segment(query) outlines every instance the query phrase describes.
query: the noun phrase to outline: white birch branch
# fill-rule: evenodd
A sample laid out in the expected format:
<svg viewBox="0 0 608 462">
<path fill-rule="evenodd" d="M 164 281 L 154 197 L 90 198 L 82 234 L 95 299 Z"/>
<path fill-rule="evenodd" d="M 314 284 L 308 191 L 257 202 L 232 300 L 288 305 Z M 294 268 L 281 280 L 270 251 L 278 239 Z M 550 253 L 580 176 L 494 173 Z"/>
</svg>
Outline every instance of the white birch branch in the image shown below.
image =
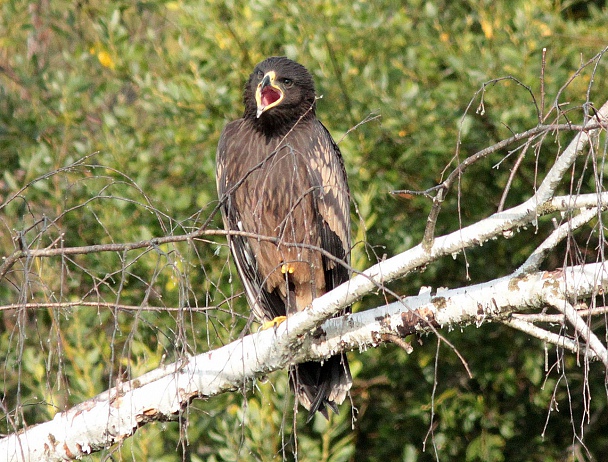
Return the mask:
<svg viewBox="0 0 608 462">
<path fill-rule="evenodd" d="M 110 446 L 131 436 L 141 425 L 154 420 L 175 420 L 193 398 L 207 398 L 229 391 L 246 388 L 258 377 L 301 361 L 326 358 L 338 351 L 376 347 L 387 336 L 396 335 L 402 337 L 415 332 L 424 333 L 440 328 L 483 323 L 507 318 L 514 310 L 523 311 L 541 307 L 549 300 L 588 297 L 608 288 L 608 265 L 598 263 L 555 271 L 505 277 L 487 283 L 442 292 L 433 296 L 429 293 L 405 299 L 382 307 L 329 320 L 310 335 L 302 336 L 292 327 L 306 324 L 307 311 L 295 314 L 275 330 L 271 329 L 250 335 L 223 347 L 158 369 L 108 391 L 67 411 L 59 413 L 51 421 L 31 427 L 0 440 L 0 458 L 9 462 L 59 461 L 75 459 Z M 321 297 L 314 302 L 318 309 L 337 302 L 329 297 Z M 597 354 L 598 349 L 595 345 L 591 350 Z"/>
<path fill-rule="evenodd" d="M 542 244 L 535 249 L 517 271 L 518 272 L 524 273 L 538 270 L 541 264 L 545 259 L 549 252 L 555 248 L 560 242 L 574 231 L 590 221 L 598 215 L 598 207 L 593 208 L 584 210 L 579 214 L 563 223 L 548 236 Z"/>
<path fill-rule="evenodd" d="M 514 318 L 520 319 L 528 323 L 548 323 L 565 325 L 565 318 L 563 314 L 556 314 L 536 313 L 534 314 L 513 314 Z M 586 304 L 579 302 L 575 307 L 579 316 L 585 317 L 594 316 L 603 316 L 608 315 L 608 306 L 601 306 L 592 308 L 588 308 Z"/>
<path fill-rule="evenodd" d="M 593 352 L 581 346 L 580 342 L 574 340 L 564 336 L 538 327 L 531 323 L 519 318 L 513 317 L 502 321 L 504 324 L 508 326 L 528 334 L 545 342 L 568 350 L 574 353 L 582 354 L 588 358 L 586 359 L 597 359 Z"/>
<path fill-rule="evenodd" d="M 606 368 L 608 368 L 608 351 L 598 338 L 593 332 L 585 321 L 576 311 L 572 305 L 567 299 L 559 294 L 553 294 L 545 300 L 563 313 L 567 320 L 573 325 L 580 337 L 582 337 L 590 350 L 603 362 Z"/>
<path fill-rule="evenodd" d="M 409 272 L 443 256 L 456 254 L 464 249 L 479 245 L 489 240 L 534 222 L 544 208 L 559 205 L 552 202 L 555 191 L 564 175 L 592 138 L 596 139 L 600 129 L 595 129 L 588 132 L 579 132 L 559 156 L 534 195 L 523 203 L 510 209 L 500 212 L 469 226 L 435 239 L 430 249 L 426 250 L 421 243 L 409 250 L 375 265 L 336 289 L 320 298 L 331 297 L 337 302 L 332 304 L 314 303 L 309 312 L 310 316 L 297 328 L 302 328 L 302 332 L 310 330 L 339 311 L 340 307 L 350 305 L 362 296 Z M 592 123 L 596 124 L 599 120 L 603 127 L 608 126 L 608 100 L 598 111 Z M 596 205 L 600 202 L 602 197 L 596 194 Z"/>
<path fill-rule="evenodd" d="M 477 324 L 506 317 L 512 312 L 541 307 L 549 300 L 565 300 L 590 296 L 608 288 L 607 268 L 602 263 L 569 268 L 564 272 L 538 273 L 505 277 L 492 282 L 445 292 L 434 296 L 411 297 L 383 307 L 331 320 L 318 327 L 323 321 L 366 294 L 390 281 L 443 256 L 453 254 L 536 221 L 543 208 L 555 206 L 552 202 L 555 190 L 574 161 L 598 130 L 580 132 L 559 156 L 534 195 L 523 204 L 493 215 L 475 224 L 436 239 L 428 251 L 420 245 L 378 264 L 314 301 L 310 309 L 292 316 L 275 331 L 269 330 L 245 337 L 222 348 L 159 369 L 108 391 L 65 412 L 58 413 L 52 421 L 34 426 L 0 440 L 0 456 L 9 461 L 70 460 L 103 449 L 132 435 L 138 427 L 149 421 L 175 419 L 192 399 L 244 388 L 255 378 L 297 362 L 328 357 L 337 351 L 379 345 L 385 335 L 404 336 L 414 332 L 426 332 L 447 326 Z M 591 352 L 606 362 L 605 347 L 585 332 L 585 340 L 591 342 Z M 597 119 L 605 128 L 608 118 L 608 102 L 597 112 Z M 577 320 L 577 330 L 584 333 Z"/>
</svg>

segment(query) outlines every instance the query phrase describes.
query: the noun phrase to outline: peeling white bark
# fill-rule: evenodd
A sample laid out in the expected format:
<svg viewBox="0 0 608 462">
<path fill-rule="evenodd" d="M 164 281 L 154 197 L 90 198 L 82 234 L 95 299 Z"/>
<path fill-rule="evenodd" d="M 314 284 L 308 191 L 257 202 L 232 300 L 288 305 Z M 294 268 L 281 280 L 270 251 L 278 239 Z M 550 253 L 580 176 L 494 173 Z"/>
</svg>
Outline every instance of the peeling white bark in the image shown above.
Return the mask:
<svg viewBox="0 0 608 462">
<path fill-rule="evenodd" d="M 539 308 L 552 301 L 587 297 L 608 289 L 608 264 L 592 264 L 568 268 L 564 271 L 542 272 L 525 275 L 515 275 L 473 286 L 412 297 L 374 309 L 328 320 L 311 335 L 303 335 L 300 326 L 307 325 L 308 311 L 292 316 L 275 330 L 271 329 L 247 336 L 224 347 L 160 368 L 106 392 L 67 411 L 57 414 L 53 420 L 27 429 L 0 440 L 0 457 L 9 462 L 26 461 L 58 461 L 75 459 L 107 447 L 132 435 L 138 427 L 152 420 L 174 420 L 194 397 L 213 397 L 223 392 L 246 388 L 257 377 L 302 361 L 325 358 L 341 350 L 363 349 L 378 346 L 386 335 L 404 336 L 414 332 L 430 332 L 436 328 L 462 326 L 494 321 L 508 317 L 511 312 Z M 340 303 L 329 297 L 321 297 L 313 303 L 318 311 Z M 593 344 L 589 355 L 600 352 L 602 347 Z"/>
<path fill-rule="evenodd" d="M 429 332 L 439 328 L 469 325 L 505 319 L 514 311 L 523 311 L 551 304 L 559 308 L 559 301 L 567 301 L 565 315 L 575 322 L 577 332 L 591 345 L 584 351 L 589 358 L 598 357 L 608 365 L 606 347 L 582 324 L 568 301 L 592 296 L 608 289 L 608 272 L 605 262 L 568 268 L 563 271 L 513 275 L 480 285 L 407 298 L 389 305 L 327 321 L 320 327 L 321 323 L 365 294 L 388 282 L 443 256 L 454 254 L 532 223 L 547 209 L 567 207 L 571 204 L 553 200 L 555 189 L 594 133 L 580 132 L 558 158 L 533 197 L 516 207 L 493 215 L 475 224 L 436 239 L 428 251 L 420 245 L 378 264 L 314 301 L 310 309 L 292 316 L 275 330 L 269 330 L 251 335 L 223 347 L 156 370 L 108 391 L 65 412 L 59 413 L 51 421 L 28 428 L 0 440 L 0 459 L 8 461 L 55 461 L 75 459 L 107 447 L 132 435 L 138 427 L 152 420 L 174 420 L 194 397 L 211 397 L 220 393 L 245 388 L 257 377 L 305 360 L 325 358 L 340 350 L 361 349 L 376 346 L 388 335 L 404 336 L 414 332 Z M 605 194 L 585 195 L 585 202 L 602 210 L 606 201 Z M 608 102 L 602 106 L 593 122 L 605 124 L 608 119 Z"/>
</svg>

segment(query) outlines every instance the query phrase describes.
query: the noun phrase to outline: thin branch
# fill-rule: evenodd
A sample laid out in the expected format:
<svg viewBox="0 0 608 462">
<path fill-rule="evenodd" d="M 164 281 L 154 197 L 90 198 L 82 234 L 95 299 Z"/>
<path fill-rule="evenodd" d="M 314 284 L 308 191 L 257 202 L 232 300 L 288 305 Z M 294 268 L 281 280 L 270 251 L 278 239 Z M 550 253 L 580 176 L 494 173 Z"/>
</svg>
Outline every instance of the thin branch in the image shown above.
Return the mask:
<svg viewBox="0 0 608 462">
<path fill-rule="evenodd" d="M 393 334 L 388 334 L 386 333 L 381 335 L 381 341 L 386 342 L 392 343 L 404 350 L 407 354 L 411 354 L 413 352 L 413 348 L 410 342 L 407 342 L 397 335 Z"/>
<path fill-rule="evenodd" d="M 503 191 L 497 210 L 499 212 L 504 210 L 504 206 L 513 181 L 520 166 L 524 159 L 527 152 L 527 148 L 529 147 L 529 143 L 526 143 L 523 150 L 519 155 L 516 161 L 511 169 L 509 176 Z"/>
<path fill-rule="evenodd" d="M 546 301 L 560 311 L 573 326 L 578 334 L 582 337 L 585 342 L 594 353 L 603 363 L 606 368 L 608 368 L 608 351 L 585 321 L 577 312 L 567 299 L 561 295 L 557 295 L 552 293 L 546 297 Z"/>
<path fill-rule="evenodd" d="M 546 94 L 545 89 L 545 80 L 546 58 L 547 49 L 545 46 L 542 50 L 541 72 L 540 79 L 540 100 L 541 98 L 540 107 L 540 116 L 539 118 L 541 122 L 544 116 L 545 102 L 545 98 Z"/>
<path fill-rule="evenodd" d="M 594 352 L 590 350 L 584 345 L 562 335 L 554 333 L 538 327 L 529 322 L 527 322 L 519 318 L 514 317 L 501 321 L 506 325 L 546 342 L 568 350 L 574 353 L 586 355 L 584 356 L 591 360 L 598 359 Z"/>
<path fill-rule="evenodd" d="M 521 133 L 516 134 L 509 138 L 477 152 L 466 159 L 453 170 L 445 181 L 438 185 L 423 191 L 402 189 L 389 192 L 395 195 L 404 194 L 421 195 L 430 196 L 431 193 L 443 187 L 452 185 L 454 180 L 459 174 L 462 175 L 466 169 L 479 160 L 503 149 L 514 143 L 543 134 L 555 131 L 569 131 L 586 132 L 602 128 L 606 128 L 606 122 L 603 123 L 597 122 L 585 125 L 563 124 L 540 125 Z"/>
<path fill-rule="evenodd" d="M 60 168 L 53 171 L 45 174 L 29 182 L 12 195 L 0 205 L 0 211 L 7 205 L 11 202 L 23 192 L 34 184 L 40 181 L 47 179 L 60 173 L 73 171 L 77 167 L 82 167 L 86 161 L 100 152 L 95 152 L 81 158 L 69 165 L 65 167 Z"/>
<path fill-rule="evenodd" d="M 588 133 L 606 127 L 606 119 L 608 116 L 608 102 L 600 109 L 601 115 L 598 119 L 601 122 L 588 123 L 582 126 L 575 126 L 571 124 L 540 125 L 534 128 L 515 135 L 494 145 L 484 149 L 470 156 L 457 166 L 441 184 L 425 191 L 397 190 L 390 193 L 397 195 L 411 194 L 426 195 L 433 191 L 438 191 L 434 198 L 432 208 L 429 214 L 422 244 L 424 249 L 429 250 L 433 244 L 433 238 L 435 234 L 435 226 L 441 207 L 441 205 L 456 179 L 460 178 L 471 165 L 493 153 L 498 151 L 513 143 L 526 139 L 530 142 L 533 138 L 551 131 L 560 130 L 578 130 L 579 132 L 575 140 L 581 139 L 583 145 L 579 146 L 573 141 L 570 146 L 574 145 L 573 149 L 581 149 L 588 141 Z M 583 134 L 587 135 L 583 139 L 579 136 Z M 560 180 L 564 172 L 560 172 Z M 570 160 L 570 155 L 566 157 Z M 564 158 L 563 154 L 560 158 Z"/>
<path fill-rule="evenodd" d="M 188 242 L 199 238 L 211 236 L 225 236 L 229 235 L 246 237 L 278 243 L 285 246 L 290 246 L 306 248 L 312 248 L 320 252 L 326 257 L 339 262 L 340 260 L 330 253 L 320 248 L 303 244 L 293 243 L 286 243 L 280 238 L 269 236 L 265 236 L 253 233 L 230 230 L 229 231 L 216 229 L 201 229 L 187 234 L 177 236 L 173 235 L 153 238 L 136 242 L 126 243 L 99 244 L 87 246 L 69 247 L 57 247 L 53 248 L 49 247 L 42 249 L 24 249 L 15 251 L 10 255 L 3 258 L 4 262 L 0 267 L 0 281 L 17 261 L 26 258 L 35 258 L 61 256 L 78 255 L 105 252 L 126 252 L 141 249 L 153 249 L 169 243 Z"/>
<path fill-rule="evenodd" d="M 377 113 L 371 113 L 369 114 L 362 120 L 355 125 L 349 128 L 336 143 L 337 144 L 339 145 L 350 133 L 356 130 L 361 126 L 367 123 L 375 120 L 380 119 L 381 115 Z"/>
<path fill-rule="evenodd" d="M 550 323 L 563 325 L 565 321 L 564 314 L 557 314 L 535 313 L 527 314 L 513 313 L 513 318 L 520 319 L 529 323 Z M 575 308 L 579 316 L 583 317 L 604 315 L 608 314 L 608 307 L 606 306 L 591 308 L 587 308 L 585 304 L 578 304 Z"/>
<path fill-rule="evenodd" d="M 41 309 L 61 309 L 85 307 L 102 308 L 106 308 L 124 311 L 149 311 L 156 312 L 160 311 L 167 312 L 178 311 L 200 312 L 220 309 L 220 307 L 242 296 L 243 291 L 228 297 L 219 304 L 212 306 L 197 306 L 175 307 L 160 306 L 140 305 L 128 305 L 118 304 L 114 302 L 89 302 L 82 300 L 78 301 L 62 302 L 17 303 L 6 305 L 0 305 L 0 312 L 4 311 L 22 309 L 34 310 Z"/>
<path fill-rule="evenodd" d="M 0 452 L 8 462 L 24 459 L 31 461 L 54 461 L 75 459 L 107 447 L 130 436 L 140 427 L 148 422 L 176 420 L 192 399 L 199 397 L 210 398 L 215 395 L 248 387 L 256 378 L 295 363 L 326 358 L 340 351 L 375 347 L 382 343 L 385 334 L 401 337 L 415 333 L 431 332 L 432 327 L 474 324 L 501 320 L 515 309 L 526 310 L 540 307 L 549 297 L 586 297 L 608 287 L 608 269 L 605 264 L 591 264 L 550 272 L 543 272 L 523 276 L 514 275 L 479 285 L 447 291 L 433 297 L 429 293 L 404 299 L 375 309 L 331 319 L 319 327 L 306 331 L 309 319 L 333 305 L 343 307 L 348 304 L 337 289 L 315 300 L 310 309 L 291 316 L 275 330 L 271 329 L 246 336 L 223 347 L 154 370 L 136 379 L 122 383 L 94 398 L 56 415 L 51 421 L 34 426 L 0 439 Z M 592 347 L 592 352 L 597 353 L 597 347 Z M 350 286 L 348 282 L 339 288 Z"/>
<path fill-rule="evenodd" d="M 538 270 L 541 264 L 545 259 L 551 250 L 552 250 L 565 238 L 572 235 L 573 231 L 579 228 L 587 223 L 597 216 L 598 212 L 598 208 L 592 208 L 583 211 L 571 219 L 562 224 L 549 235 L 530 255 L 517 271 L 523 273 L 525 273 Z M 608 204 L 601 204 L 606 208 Z"/>
</svg>

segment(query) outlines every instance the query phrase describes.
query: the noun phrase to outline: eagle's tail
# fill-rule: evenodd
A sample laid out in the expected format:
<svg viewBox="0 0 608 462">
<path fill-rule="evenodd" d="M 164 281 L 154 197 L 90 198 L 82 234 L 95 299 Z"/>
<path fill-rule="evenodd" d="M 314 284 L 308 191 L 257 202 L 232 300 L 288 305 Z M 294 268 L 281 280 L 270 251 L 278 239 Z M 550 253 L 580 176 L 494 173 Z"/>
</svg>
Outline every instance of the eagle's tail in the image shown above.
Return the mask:
<svg viewBox="0 0 608 462">
<path fill-rule="evenodd" d="M 290 367 L 290 387 L 295 391 L 298 401 L 309 411 L 308 422 L 318 410 L 324 417 L 328 419 L 328 407 L 338 414 L 338 407 L 344 400 L 352 384 L 352 378 L 346 356 L 342 354 L 338 354 L 321 363 L 317 362 L 307 362 Z"/>
</svg>

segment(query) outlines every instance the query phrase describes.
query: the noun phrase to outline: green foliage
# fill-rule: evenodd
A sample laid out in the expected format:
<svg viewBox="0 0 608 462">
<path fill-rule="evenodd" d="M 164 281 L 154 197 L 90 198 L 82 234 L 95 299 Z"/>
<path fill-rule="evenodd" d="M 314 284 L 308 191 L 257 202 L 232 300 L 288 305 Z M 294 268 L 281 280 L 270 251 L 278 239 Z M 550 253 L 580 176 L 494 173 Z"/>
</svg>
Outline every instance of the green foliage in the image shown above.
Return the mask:
<svg viewBox="0 0 608 462">
<path fill-rule="evenodd" d="M 564 86 L 584 62 L 603 49 L 608 10 L 600 3 L 534 1 L 494 2 L 410 2 L 257 1 L 41 2 L 39 6 L 11 0 L 0 2 L 0 205 L 19 192 L 0 212 L 0 250 L 3 257 L 22 247 L 36 249 L 133 242 L 192 231 L 210 219 L 210 227 L 221 227 L 215 210 L 215 149 L 223 125 L 242 113 L 241 90 L 253 65 L 268 55 L 286 55 L 306 65 L 316 78 L 320 117 L 341 144 L 356 205 L 354 262 L 358 270 L 414 245 L 421 239 L 430 205 L 426 197 L 394 198 L 388 192 L 400 189 L 423 190 L 438 184 L 446 167 L 516 132 L 531 128 L 557 104 L 573 110 L 589 100 L 600 105 L 606 98 L 606 62 L 584 70 Z M 588 390 L 577 360 L 549 350 L 549 363 L 561 366 L 547 370 L 542 345 L 504 327 L 485 325 L 445 334 L 469 364 L 471 379 L 452 350 L 427 338 L 408 355 L 389 346 L 351 356 L 355 381 L 352 397 L 359 414 L 353 431 L 347 404 L 328 423 L 318 417 L 308 426 L 302 411 L 295 418 L 285 372 L 276 373 L 249 392 L 193 402 L 181 423 L 152 424 L 141 428 L 133 438 L 91 459 L 178 461 L 292 460 L 296 445 L 300 461 L 574 460 L 583 446 L 599 460 L 608 449 L 606 397 L 603 374 L 592 365 Z M 41 307 L 3 309 L 0 327 L 3 412 L 0 434 L 51 418 L 55 413 L 93 396 L 122 379 L 131 378 L 189 352 L 201 352 L 235 339 L 246 325 L 247 307 L 234 273 L 222 238 L 212 242 L 179 243 L 128 252 L 104 252 L 20 261 L 0 283 L 1 305 L 39 303 Z M 492 242 L 455 259 L 446 259 L 391 286 L 399 293 L 415 294 L 421 285 L 454 287 L 507 274 L 523 261 L 544 234 L 527 232 L 503 242 Z M 504 151 L 473 165 L 459 184 L 462 201 L 452 191 L 438 220 L 438 234 L 454 230 L 495 211 L 517 156 Z M 525 157 L 507 198 L 507 206 L 527 198 L 554 157 L 557 143 L 566 144 L 572 134 L 559 134 Z M 593 172 L 580 163 L 581 192 L 595 191 Z M 547 48 L 542 108 L 540 78 L 543 48 Z M 583 112 L 577 109 L 567 113 L 571 122 L 581 122 Z M 358 304 L 358 310 L 379 302 L 371 297 Z M 538 223 L 541 231 L 554 225 L 547 219 Z M 351 129 L 372 114 L 378 118 Z M 547 266 L 563 264 L 561 254 Z"/>
</svg>

